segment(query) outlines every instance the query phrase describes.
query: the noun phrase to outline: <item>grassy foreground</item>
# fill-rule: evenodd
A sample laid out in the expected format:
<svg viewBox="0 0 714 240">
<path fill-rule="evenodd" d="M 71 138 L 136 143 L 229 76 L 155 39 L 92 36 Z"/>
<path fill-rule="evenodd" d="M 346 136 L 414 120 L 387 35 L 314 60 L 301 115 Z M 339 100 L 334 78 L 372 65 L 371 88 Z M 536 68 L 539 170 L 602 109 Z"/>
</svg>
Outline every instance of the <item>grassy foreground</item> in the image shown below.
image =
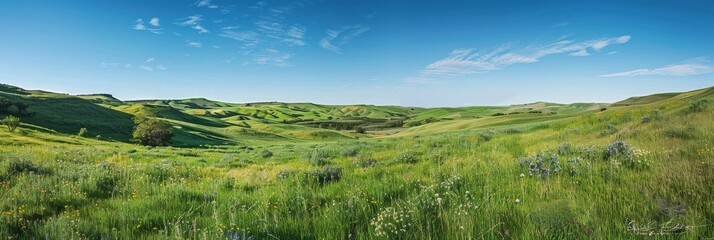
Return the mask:
<svg viewBox="0 0 714 240">
<path fill-rule="evenodd" d="M 320 141 L 278 134 L 261 136 L 258 140 L 235 142 L 229 133 L 217 134 L 216 129 L 231 129 L 221 117 L 207 118 L 191 115 L 174 124 L 197 129 L 192 133 L 188 130 L 184 138 L 203 133 L 206 138 L 229 144 L 200 148 L 157 147 L 149 148 L 121 142 L 104 141 L 48 131 L 26 124 L 16 133 L 0 132 L 0 238 L 97 239 L 182 238 L 203 239 L 482 239 L 506 238 L 527 239 L 624 239 L 656 237 L 683 239 L 714 238 L 714 105 L 710 89 L 646 101 L 640 98 L 612 105 L 606 110 L 592 109 L 555 117 L 505 116 L 454 119 L 448 118 L 407 129 L 394 135 L 350 137 L 352 133 L 328 130 L 344 136 Z M 421 114 L 406 120 L 415 122 L 436 111 L 414 109 Z M 294 126 L 294 133 L 307 130 L 309 126 L 284 124 L 283 129 Z M 281 126 L 282 120 L 267 122 L 254 120 L 253 125 L 264 124 Z M 239 106 L 216 105 L 213 114 Z M 107 106 L 112 109 L 132 106 Z"/>
</svg>

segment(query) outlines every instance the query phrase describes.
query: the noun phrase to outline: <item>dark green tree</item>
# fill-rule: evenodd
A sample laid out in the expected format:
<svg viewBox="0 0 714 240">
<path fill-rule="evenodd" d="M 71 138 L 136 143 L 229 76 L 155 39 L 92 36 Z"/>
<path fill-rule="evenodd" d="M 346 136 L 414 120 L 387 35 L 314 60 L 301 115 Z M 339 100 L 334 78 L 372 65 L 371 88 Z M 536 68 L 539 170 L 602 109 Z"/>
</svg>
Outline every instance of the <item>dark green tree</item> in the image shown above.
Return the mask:
<svg viewBox="0 0 714 240">
<path fill-rule="evenodd" d="M 18 113 L 22 113 L 26 111 L 26 109 L 30 106 L 28 105 L 23 102 L 17 102 L 15 103 L 14 104 L 17 109 L 18 109 Z"/>
<path fill-rule="evenodd" d="M 8 100 L 5 98 L 0 98 L 0 112 L 7 112 L 9 107 L 12 106 L 12 103 Z"/>
<path fill-rule="evenodd" d="M 133 138 L 142 145 L 149 146 L 162 146 L 170 144 L 173 136 L 172 128 L 169 124 L 164 121 L 154 118 L 145 117 L 138 120 L 135 129 L 133 133 Z"/>
<path fill-rule="evenodd" d="M 356 132 L 362 134 L 366 133 L 366 129 L 362 127 L 357 127 L 356 130 Z"/>
</svg>

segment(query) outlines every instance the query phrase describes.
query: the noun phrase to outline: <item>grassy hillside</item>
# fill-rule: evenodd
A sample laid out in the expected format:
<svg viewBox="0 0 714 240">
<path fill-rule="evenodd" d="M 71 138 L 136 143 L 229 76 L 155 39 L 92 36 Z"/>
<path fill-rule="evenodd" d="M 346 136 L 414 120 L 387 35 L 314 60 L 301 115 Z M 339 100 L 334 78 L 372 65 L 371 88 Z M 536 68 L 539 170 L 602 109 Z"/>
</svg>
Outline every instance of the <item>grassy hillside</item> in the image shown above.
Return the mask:
<svg viewBox="0 0 714 240">
<path fill-rule="evenodd" d="M 712 88 L 673 95 L 646 103 L 608 106 L 603 112 L 601 104 L 561 104 L 539 103 L 501 107 L 450 109 L 416 109 L 368 107 L 372 119 L 385 118 L 385 112 L 406 114 L 408 119 L 432 117 L 440 120 L 375 137 L 278 121 L 253 116 L 251 111 L 297 113 L 316 117 L 345 107 L 298 104 L 272 104 L 245 106 L 238 104 L 202 109 L 246 114 L 227 117 L 190 115 L 180 108 L 164 105 L 138 104 L 117 106 L 115 111 L 130 115 L 145 111 L 172 122 L 186 141 L 202 136 L 223 143 L 209 148 L 142 147 L 122 142 L 110 142 L 50 132 L 27 124 L 14 134 L 0 129 L 0 237 L 23 238 L 87 239 L 185 238 L 216 239 L 247 235 L 259 239 L 544 239 L 636 239 L 653 237 L 669 239 L 704 239 L 714 237 L 714 99 Z M 308 135 L 320 132 L 341 135 L 320 139 Z M 309 107 L 318 113 L 296 110 Z M 13 92 L 13 97 L 28 96 Z M 363 108 L 348 108 L 353 112 Z"/>
<path fill-rule="evenodd" d="M 14 87 L 5 86 L 0 89 L 0 97 L 5 98 L 12 102 L 22 102 L 29 105 L 26 113 L 19 114 L 15 112 L 10 112 L 9 114 L 19 115 L 24 123 L 32 124 L 42 128 L 66 134 L 77 134 L 80 128 L 88 128 L 87 135 L 94 136 L 100 135 L 103 139 L 110 139 L 122 141 L 127 141 L 130 139 L 132 130 L 134 125 L 131 119 L 132 115 L 118 111 L 96 104 L 89 100 L 69 95 L 52 93 L 40 91 L 29 91 Z M 4 118 L 8 113 L 0 113 L 0 118 Z"/>
</svg>

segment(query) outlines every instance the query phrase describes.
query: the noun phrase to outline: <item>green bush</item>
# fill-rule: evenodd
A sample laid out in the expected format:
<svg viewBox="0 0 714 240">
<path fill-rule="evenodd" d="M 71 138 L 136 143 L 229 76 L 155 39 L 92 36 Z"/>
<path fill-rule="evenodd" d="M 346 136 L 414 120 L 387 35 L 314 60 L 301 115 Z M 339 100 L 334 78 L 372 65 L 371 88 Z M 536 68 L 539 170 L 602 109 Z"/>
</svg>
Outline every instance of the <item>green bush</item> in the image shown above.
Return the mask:
<svg viewBox="0 0 714 240">
<path fill-rule="evenodd" d="M 284 180 L 288 179 L 296 174 L 296 171 L 289 169 L 282 169 L 284 170 L 280 170 L 276 176 L 276 178 L 280 180 Z"/>
<path fill-rule="evenodd" d="M 79 133 L 78 131 L 78 136 L 81 137 L 82 137 L 87 133 L 87 129 L 85 128 L 80 128 Z"/>
<path fill-rule="evenodd" d="M 316 166 L 321 166 L 326 165 L 330 163 L 330 158 L 332 157 L 331 153 L 325 150 L 321 149 L 315 149 L 309 153 L 308 154 L 308 162 Z"/>
<path fill-rule="evenodd" d="M 14 132 L 19 125 L 20 123 L 20 118 L 9 115 L 10 116 L 6 116 L 6 118 L 1 121 L 0 122 L 1 123 L 7 127 L 9 132 Z"/>
<path fill-rule="evenodd" d="M 708 99 L 698 99 L 700 100 L 696 100 L 690 103 L 688 107 L 689 112 L 701 112 L 705 110 L 708 107 L 709 101 Z"/>
<path fill-rule="evenodd" d="M 366 156 L 362 155 L 364 156 L 360 156 L 355 160 L 355 164 L 359 167 L 364 168 L 373 167 L 377 165 L 377 160 L 369 156 Z"/>
<path fill-rule="evenodd" d="M 261 157 L 264 158 L 268 158 L 273 156 L 273 153 L 271 151 L 267 150 L 263 150 L 261 153 Z"/>
<path fill-rule="evenodd" d="M 487 130 L 489 131 L 485 131 L 478 133 L 480 141 L 490 141 L 493 137 L 495 135 L 495 131 L 491 130 Z"/>
<path fill-rule="evenodd" d="M 343 156 L 349 157 L 354 156 L 358 154 L 358 150 L 355 148 L 348 148 L 344 150 L 343 150 L 341 154 Z"/>
<path fill-rule="evenodd" d="M 419 157 L 417 153 L 412 151 L 407 151 L 405 152 L 401 152 L 395 155 L 394 159 L 393 161 L 397 163 L 402 163 L 411 164 L 415 163 L 419 161 Z"/>
<path fill-rule="evenodd" d="M 133 138 L 137 141 L 142 145 L 149 146 L 162 146 L 170 144 L 173 136 L 173 132 L 171 126 L 167 123 L 163 121 L 153 118 L 145 118 L 140 120 L 133 133 Z"/>
<path fill-rule="evenodd" d="M 342 173 L 342 168 L 329 166 L 326 166 L 321 169 L 318 169 L 311 171 L 306 172 L 306 179 L 314 180 L 321 185 L 323 185 L 331 182 L 340 181 Z"/>
<path fill-rule="evenodd" d="M 670 127 L 664 131 L 664 135 L 673 138 L 685 139 L 686 140 L 691 139 L 695 139 L 698 135 L 697 129 L 691 124 L 686 124 L 682 126 L 674 126 Z"/>
<path fill-rule="evenodd" d="M 605 160 L 609 160 L 618 157 L 623 157 L 628 158 L 628 159 L 632 157 L 632 149 L 629 145 L 622 141 L 616 141 L 607 146 L 603 152 L 603 157 Z"/>
<path fill-rule="evenodd" d="M 50 169 L 43 167 L 39 166 L 30 160 L 24 159 L 19 159 L 15 158 L 7 162 L 5 169 L 5 174 L 9 176 L 17 175 L 24 173 L 43 174 L 47 174 L 51 173 Z"/>
</svg>

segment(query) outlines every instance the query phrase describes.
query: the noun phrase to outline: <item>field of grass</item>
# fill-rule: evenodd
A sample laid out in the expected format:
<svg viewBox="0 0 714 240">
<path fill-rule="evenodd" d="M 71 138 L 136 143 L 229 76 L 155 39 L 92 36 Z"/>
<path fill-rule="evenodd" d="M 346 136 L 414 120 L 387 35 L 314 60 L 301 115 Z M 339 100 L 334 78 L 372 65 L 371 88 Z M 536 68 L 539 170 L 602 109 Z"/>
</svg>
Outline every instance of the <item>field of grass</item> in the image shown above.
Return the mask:
<svg viewBox="0 0 714 240">
<path fill-rule="evenodd" d="M 16 239 L 126 239 L 163 238 L 184 239 L 458 239 L 634 239 L 655 237 L 669 239 L 714 239 L 714 88 L 647 97 L 616 104 L 568 104 L 537 103 L 511 106 L 424 109 L 420 108 L 369 106 L 332 106 L 302 103 L 269 103 L 235 104 L 199 99 L 123 102 L 103 95 L 73 96 L 3 87 L 0 96 L 16 101 L 28 101 L 30 115 L 21 117 L 23 123 L 15 133 L 0 129 L 0 237 Z M 144 147 L 128 142 L 133 115 L 145 114 L 168 121 L 175 127 L 174 147 Z M 366 126 L 371 130 L 363 135 L 337 126 Z M 75 136 L 81 126 L 89 129 L 88 137 Z M 390 120 L 404 122 L 404 127 L 382 125 Z"/>
</svg>

